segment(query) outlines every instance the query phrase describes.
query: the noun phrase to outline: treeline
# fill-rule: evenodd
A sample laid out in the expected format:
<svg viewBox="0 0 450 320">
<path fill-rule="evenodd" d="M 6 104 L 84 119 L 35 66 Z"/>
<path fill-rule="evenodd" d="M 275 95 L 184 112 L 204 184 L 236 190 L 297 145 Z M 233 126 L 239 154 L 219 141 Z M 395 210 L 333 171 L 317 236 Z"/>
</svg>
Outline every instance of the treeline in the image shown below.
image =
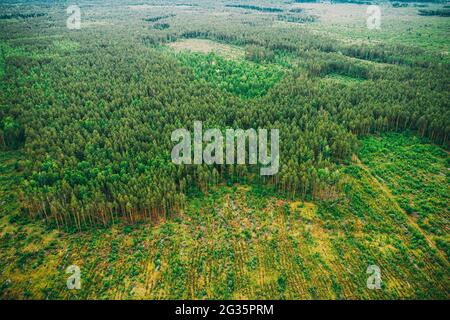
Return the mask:
<svg viewBox="0 0 450 320">
<path fill-rule="evenodd" d="M 294 13 L 304 13 L 305 9 L 301 8 L 292 8 L 294 9 L 290 9 L 289 12 Z"/>
<path fill-rule="evenodd" d="M 435 16 L 446 17 L 450 17 L 450 9 L 434 9 L 436 10 L 430 9 L 419 9 L 418 12 L 419 15 L 424 16 Z"/>
<path fill-rule="evenodd" d="M 147 44 L 157 44 L 158 41 L 167 42 L 173 41 L 178 38 L 204 38 L 232 44 L 242 46 L 254 45 L 268 48 L 272 50 L 285 51 L 298 55 L 302 55 L 312 50 L 315 50 L 327 53 L 339 53 L 351 57 L 370 61 L 400 65 L 416 66 L 426 68 L 430 66 L 430 62 L 426 60 L 421 60 L 419 56 L 425 52 L 422 48 L 407 46 L 400 44 L 389 45 L 383 44 L 372 45 L 362 44 L 357 44 L 349 45 L 340 43 L 330 38 L 318 35 L 312 36 L 307 30 L 287 30 L 280 28 L 280 30 L 273 26 L 262 32 L 258 28 L 254 28 L 243 25 L 231 25 L 226 28 L 211 28 L 207 30 L 192 29 L 187 31 L 181 31 L 173 30 L 171 34 L 148 36 L 144 39 Z"/>
<path fill-rule="evenodd" d="M 48 15 L 45 13 L 12 13 L 10 14 L 4 14 L 0 15 L 0 20 L 13 19 L 24 19 L 40 17 Z"/>
<path fill-rule="evenodd" d="M 227 5 L 224 6 L 226 7 L 235 8 L 239 8 L 253 10 L 264 12 L 283 12 L 283 9 L 271 7 L 264 7 L 253 5 L 232 4 L 231 4 Z"/>
<path fill-rule="evenodd" d="M 175 14 L 171 14 L 169 15 L 165 15 L 152 17 L 146 18 L 145 17 L 144 21 L 149 22 L 157 22 L 161 20 L 177 16 Z"/>
<path fill-rule="evenodd" d="M 401 3 L 395 2 L 391 4 L 393 5 L 392 6 L 395 8 L 398 8 L 407 7 L 410 5 L 407 3 Z"/>
<path fill-rule="evenodd" d="M 26 134 L 25 152 L 34 160 L 21 163 L 26 173 L 22 199 L 25 212 L 51 220 L 61 227 L 71 225 L 81 228 L 94 224 L 107 224 L 120 218 L 136 221 L 169 215 L 183 207 L 185 196 L 196 189 L 207 192 L 210 186 L 222 181 L 243 182 L 252 179 L 259 181 L 258 168 L 251 166 L 174 166 L 170 160 L 170 152 L 173 146 L 170 137 L 173 130 L 182 127 L 192 129 L 194 120 L 204 121 L 205 127 L 234 128 L 280 128 L 282 147 L 282 167 L 279 175 L 265 180 L 292 194 L 310 198 L 332 197 L 337 188 L 339 175 L 336 171 L 339 162 L 348 158 L 355 149 L 356 137 L 331 119 L 327 112 L 318 110 L 315 106 L 298 100 L 288 107 L 275 92 L 262 100 L 244 100 L 195 79 L 188 69 L 164 54 L 155 52 L 149 54 L 148 49 L 136 47 L 116 47 L 112 54 L 111 48 L 103 48 L 93 43 L 94 50 L 46 64 L 34 72 L 37 80 L 45 74 L 50 75 L 46 87 L 30 83 L 16 87 L 14 75 L 29 71 L 20 66 L 9 68 L 6 76 L 8 103 L 22 105 Z M 89 74 L 95 68 L 95 76 L 80 81 L 80 75 Z M 117 54 L 128 50 L 127 57 Z"/>
<path fill-rule="evenodd" d="M 356 0 L 331 0 L 331 3 L 344 3 L 353 4 L 366 5 L 370 5 L 374 3 L 372 1 Z"/>
<path fill-rule="evenodd" d="M 250 61 L 258 63 L 269 62 L 273 62 L 275 58 L 276 54 L 275 51 L 268 48 L 263 47 L 255 45 L 248 45 L 246 49 L 246 59 Z"/>
<path fill-rule="evenodd" d="M 283 21 L 297 23 L 309 23 L 314 22 L 318 19 L 314 16 L 308 15 L 296 15 L 288 14 L 284 14 L 282 15 L 278 15 L 277 18 L 279 21 Z"/>
</svg>

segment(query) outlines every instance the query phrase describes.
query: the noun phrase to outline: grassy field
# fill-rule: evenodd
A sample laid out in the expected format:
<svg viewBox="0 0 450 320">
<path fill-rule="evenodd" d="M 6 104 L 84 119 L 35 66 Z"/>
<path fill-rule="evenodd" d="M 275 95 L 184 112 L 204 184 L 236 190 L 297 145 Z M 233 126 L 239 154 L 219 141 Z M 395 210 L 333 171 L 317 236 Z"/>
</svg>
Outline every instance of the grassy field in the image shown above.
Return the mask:
<svg viewBox="0 0 450 320">
<path fill-rule="evenodd" d="M 448 234 L 448 223 L 450 186 L 448 173 L 449 163 L 448 153 L 437 147 L 430 144 L 422 144 L 420 138 L 396 134 L 392 134 L 384 138 L 369 138 L 364 141 L 361 157 L 378 181 L 391 191 L 394 199 L 409 218 L 416 222 L 430 240 L 435 242 L 441 250 L 445 252 L 447 260 L 450 256 L 450 246 Z"/>
<path fill-rule="evenodd" d="M 448 215 L 447 199 L 448 193 L 439 195 L 440 202 L 425 201 L 433 207 L 427 208 L 418 195 L 431 188 L 430 197 L 448 188 L 448 165 L 449 157 L 444 151 L 410 135 L 391 134 L 381 137 L 370 137 L 364 140 L 359 160 L 342 169 L 345 173 L 343 193 L 336 201 L 317 204 L 283 197 L 272 190 L 254 185 L 219 186 L 207 195 L 193 197 L 183 212 L 174 213 L 166 220 L 153 224 L 129 225 L 121 222 L 109 228 L 80 233 L 65 233 L 23 216 L 18 210 L 16 187 L 21 177 L 15 165 L 21 153 L 1 153 L 1 208 L 0 298 L 103 299 L 185 298 L 190 299 L 292 299 L 449 298 L 448 233 L 433 232 L 432 225 L 443 223 L 445 228 L 445 219 Z M 71 264 L 81 267 L 82 290 L 67 290 L 65 269 Z M 367 267 L 374 264 L 381 268 L 382 289 L 367 290 Z M 404 200 L 409 199 L 418 214 L 411 213 Z"/>
<path fill-rule="evenodd" d="M 245 52 L 240 48 L 236 46 L 232 46 L 218 43 L 210 40 L 202 39 L 186 39 L 173 42 L 168 44 L 168 46 L 174 49 L 178 52 L 187 51 L 196 52 L 206 54 L 210 53 L 214 53 L 224 57 L 233 59 L 243 57 Z"/>
</svg>

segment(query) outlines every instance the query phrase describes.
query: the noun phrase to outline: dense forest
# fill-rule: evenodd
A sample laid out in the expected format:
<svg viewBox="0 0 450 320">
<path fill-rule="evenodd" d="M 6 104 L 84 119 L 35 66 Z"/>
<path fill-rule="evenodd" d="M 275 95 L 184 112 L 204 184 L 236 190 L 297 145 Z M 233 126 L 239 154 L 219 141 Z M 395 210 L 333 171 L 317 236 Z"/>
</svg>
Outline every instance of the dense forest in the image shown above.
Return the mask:
<svg viewBox="0 0 450 320">
<path fill-rule="evenodd" d="M 108 224 L 121 216 L 133 221 L 167 215 L 183 207 L 187 194 L 197 189 L 207 193 L 208 187 L 219 183 L 256 180 L 303 199 L 325 200 L 333 197 L 339 187 L 340 167 L 349 161 L 358 148 L 357 138 L 368 134 L 410 130 L 448 148 L 450 123 L 448 62 L 438 57 L 432 60 L 420 60 L 421 49 L 398 44 L 366 45 L 348 45 L 326 36 L 313 34 L 307 29 L 296 29 L 277 24 L 265 27 L 264 22 L 273 16 L 256 17 L 251 25 L 246 16 L 232 15 L 233 23 L 220 19 L 211 25 L 205 17 L 186 24 L 176 14 L 149 16 L 141 14 L 142 19 L 128 26 L 71 32 L 58 27 L 64 12 L 53 9 L 46 18 L 29 12 L 30 21 L 2 24 L 2 61 L 3 67 L 1 123 L 1 142 L 4 149 L 23 148 L 29 157 L 18 164 L 26 173 L 21 195 L 24 212 L 51 220 L 61 227 L 74 225 L 78 228 L 100 223 Z M 255 167 L 242 165 L 192 166 L 176 166 L 170 162 L 170 133 L 178 127 L 192 128 L 195 119 L 212 128 L 278 128 L 281 133 L 281 171 L 275 177 L 259 178 Z M 202 38 L 240 47 L 247 52 L 243 60 L 231 60 L 215 55 L 169 54 L 163 44 L 189 38 Z M 28 23 L 55 29 L 65 38 L 30 40 L 35 31 L 27 28 Z M 330 74 L 358 79 L 353 85 L 322 81 Z M 231 10 L 242 8 L 233 4 Z"/>
</svg>

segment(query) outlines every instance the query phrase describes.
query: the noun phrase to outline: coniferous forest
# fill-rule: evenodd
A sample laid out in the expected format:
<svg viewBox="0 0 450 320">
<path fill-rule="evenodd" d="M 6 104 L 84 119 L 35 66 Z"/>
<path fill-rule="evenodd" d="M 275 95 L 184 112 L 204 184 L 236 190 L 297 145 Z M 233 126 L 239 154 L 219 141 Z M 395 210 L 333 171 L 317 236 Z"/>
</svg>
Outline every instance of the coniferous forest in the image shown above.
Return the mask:
<svg viewBox="0 0 450 320">
<path fill-rule="evenodd" d="M 71 3 L 40 0 L 17 3 L 12 0 L 0 0 L 0 299 L 448 299 L 450 295 L 449 177 L 450 113 L 450 24 L 446 2 L 354 1 L 328 3 L 268 0 L 210 0 L 80 1 L 69 11 Z M 279 129 L 279 171 L 274 175 L 260 176 L 261 164 L 176 164 L 172 161 L 173 131 L 182 128 L 194 133 L 195 121 L 202 121 L 203 129 Z M 66 268 L 73 265 L 81 269 L 81 289 L 68 290 Z M 374 290 L 367 283 L 369 265 L 381 270 L 381 283 Z M 381 13 L 381 25 L 370 28 L 368 5 L 377 5 Z"/>
</svg>

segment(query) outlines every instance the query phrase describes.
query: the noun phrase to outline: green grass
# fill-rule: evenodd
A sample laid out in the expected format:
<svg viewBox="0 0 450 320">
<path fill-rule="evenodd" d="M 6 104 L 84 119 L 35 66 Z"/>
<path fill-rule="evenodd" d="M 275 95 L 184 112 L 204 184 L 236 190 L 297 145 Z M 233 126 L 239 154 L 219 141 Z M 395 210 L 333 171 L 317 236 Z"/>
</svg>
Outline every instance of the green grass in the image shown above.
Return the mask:
<svg viewBox="0 0 450 320">
<path fill-rule="evenodd" d="M 262 96 L 266 94 L 270 88 L 280 81 L 284 74 L 282 67 L 274 64 L 259 64 L 240 59 L 234 60 L 225 58 L 213 53 L 208 54 L 190 53 L 178 53 L 177 58 L 185 65 L 192 69 L 195 79 L 203 83 L 217 87 L 225 91 L 244 98 L 252 98 Z"/>
<path fill-rule="evenodd" d="M 450 196 L 449 184 L 450 180 L 449 169 L 450 159 L 448 153 L 440 148 L 417 137 L 406 134 L 397 134 L 393 133 L 378 137 L 371 137 L 364 140 L 361 152 L 361 158 L 381 182 L 389 188 L 403 210 L 415 220 L 425 232 L 436 239 L 449 258 L 448 244 L 450 240 L 448 232 L 448 224 Z"/>
</svg>

